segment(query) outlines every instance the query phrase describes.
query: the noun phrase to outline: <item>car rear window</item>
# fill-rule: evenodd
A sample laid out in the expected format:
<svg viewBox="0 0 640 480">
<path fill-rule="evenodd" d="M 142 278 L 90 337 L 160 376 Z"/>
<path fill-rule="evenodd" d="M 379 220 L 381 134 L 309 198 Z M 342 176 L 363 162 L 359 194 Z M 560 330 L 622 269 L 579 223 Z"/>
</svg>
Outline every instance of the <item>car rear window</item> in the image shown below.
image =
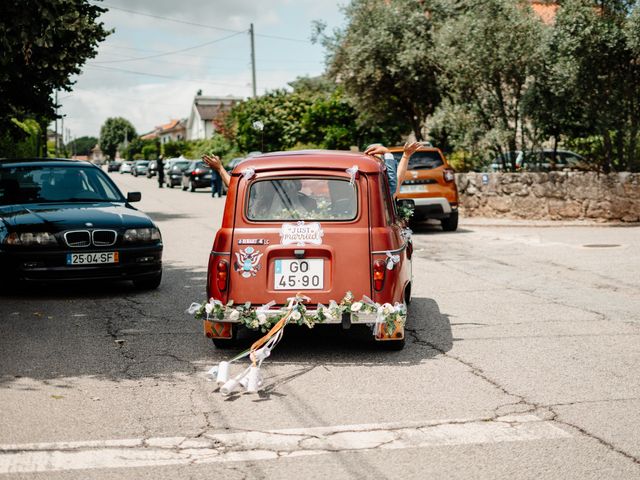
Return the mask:
<svg viewBox="0 0 640 480">
<path fill-rule="evenodd" d="M 284 179 L 269 179 L 256 181 L 252 183 L 249 189 L 246 211 L 247 219 L 254 221 L 279 221 L 302 220 L 335 221 L 346 221 L 355 219 L 357 214 L 357 186 L 349 184 L 349 180 L 324 178 L 303 178 L 293 177 Z"/>
<path fill-rule="evenodd" d="M 96 168 L 52 166 L 19 166 L 19 167 L 0 168 L 0 205 L 6 205 L 24 203 L 73 202 L 116 201 L 123 201 L 122 196 L 104 173 Z"/>
<path fill-rule="evenodd" d="M 413 170 L 424 169 L 432 169 L 443 165 L 443 161 L 441 155 L 438 151 L 417 151 L 410 157 L 409 161 L 408 168 Z M 397 152 L 393 154 L 397 161 L 399 162 L 402 156 L 402 152 Z"/>
</svg>

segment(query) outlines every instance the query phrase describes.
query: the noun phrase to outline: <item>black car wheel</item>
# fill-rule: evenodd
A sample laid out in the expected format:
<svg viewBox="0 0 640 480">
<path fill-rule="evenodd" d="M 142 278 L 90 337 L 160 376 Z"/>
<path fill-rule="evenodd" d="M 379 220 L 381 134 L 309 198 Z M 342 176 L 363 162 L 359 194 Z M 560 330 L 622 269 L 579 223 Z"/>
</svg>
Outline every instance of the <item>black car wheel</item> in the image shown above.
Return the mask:
<svg viewBox="0 0 640 480">
<path fill-rule="evenodd" d="M 458 211 L 453 211 L 449 217 L 441 220 L 441 224 L 444 231 L 450 232 L 452 231 L 456 231 L 458 226 L 458 220 L 459 218 Z"/>
<path fill-rule="evenodd" d="M 189 188 L 191 192 L 195 192 L 196 190 L 195 184 L 190 179 L 189 184 Z"/>
<path fill-rule="evenodd" d="M 149 278 L 133 280 L 134 285 L 137 289 L 144 290 L 155 290 L 160 286 L 162 278 L 162 273 L 161 273 Z"/>
</svg>

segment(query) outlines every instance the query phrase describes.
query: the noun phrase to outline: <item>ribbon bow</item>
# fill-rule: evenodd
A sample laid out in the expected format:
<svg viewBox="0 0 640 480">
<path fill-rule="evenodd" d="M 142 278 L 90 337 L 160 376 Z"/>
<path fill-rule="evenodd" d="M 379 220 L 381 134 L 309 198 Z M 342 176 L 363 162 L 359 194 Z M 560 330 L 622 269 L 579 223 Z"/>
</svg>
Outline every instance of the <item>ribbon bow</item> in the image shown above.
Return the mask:
<svg viewBox="0 0 640 480">
<path fill-rule="evenodd" d="M 391 254 L 391 252 L 387 251 L 386 254 L 387 255 L 386 266 L 388 270 L 393 270 L 396 264 L 400 263 L 400 256 L 397 254 Z"/>
<path fill-rule="evenodd" d="M 241 171 L 242 176 L 247 180 L 250 180 L 255 174 L 255 169 L 251 167 L 248 167 Z"/>
<path fill-rule="evenodd" d="M 350 185 L 354 186 L 356 176 L 359 169 L 357 165 L 353 165 L 353 166 L 347 169 L 346 168 L 346 172 L 350 175 Z"/>
</svg>

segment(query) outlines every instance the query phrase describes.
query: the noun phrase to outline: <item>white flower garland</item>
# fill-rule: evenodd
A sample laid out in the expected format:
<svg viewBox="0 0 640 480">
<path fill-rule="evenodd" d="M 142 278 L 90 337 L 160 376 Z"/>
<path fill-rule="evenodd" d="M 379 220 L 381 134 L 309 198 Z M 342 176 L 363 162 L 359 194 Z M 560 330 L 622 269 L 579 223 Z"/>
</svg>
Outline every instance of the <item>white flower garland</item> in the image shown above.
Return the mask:
<svg viewBox="0 0 640 480">
<path fill-rule="evenodd" d="M 317 304 L 316 312 L 309 312 L 304 304 L 308 297 L 300 296 L 292 297 L 290 322 L 312 328 L 316 324 L 323 323 L 328 319 L 339 320 L 344 313 L 350 313 L 356 317 L 360 314 L 376 314 L 376 324 L 385 323 L 389 336 L 393 333 L 398 322 L 404 324 L 407 315 L 406 306 L 397 302 L 393 305 L 389 303 L 380 304 L 372 301 L 369 297 L 365 296 L 359 301 L 355 301 L 352 292 L 348 292 L 339 303 L 331 299 L 328 306 Z M 232 321 L 251 329 L 266 332 L 286 315 L 291 309 L 269 310 L 275 303 L 274 301 L 253 309 L 250 302 L 236 306 L 232 300 L 225 304 L 212 298 L 204 304 L 193 303 L 187 311 L 197 319 L 217 322 Z"/>
</svg>

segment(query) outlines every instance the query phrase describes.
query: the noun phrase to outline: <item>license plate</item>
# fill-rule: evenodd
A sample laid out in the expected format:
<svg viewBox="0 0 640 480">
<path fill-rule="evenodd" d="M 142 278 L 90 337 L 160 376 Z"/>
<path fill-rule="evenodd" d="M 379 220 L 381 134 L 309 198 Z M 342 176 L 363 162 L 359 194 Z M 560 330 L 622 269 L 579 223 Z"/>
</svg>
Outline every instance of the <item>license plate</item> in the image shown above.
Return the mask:
<svg viewBox="0 0 640 480">
<path fill-rule="evenodd" d="M 119 252 L 104 252 L 100 253 L 71 253 L 67 254 L 67 265 L 81 265 L 104 264 L 113 264 L 119 262 Z"/>
<path fill-rule="evenodd" d="M 279 259 L 275 261 L 275 273 L 274 282 L 275 290 L 309 290 L 322 289 L 324 282 L 324 259 Z"/>
<path fill-rule="evenodd" d="M 402 185 L 400 189 L 400 193 L 407 193 L 424 192 L 428 192 L 428 187 L 425 185 Z"/>
</svg>

